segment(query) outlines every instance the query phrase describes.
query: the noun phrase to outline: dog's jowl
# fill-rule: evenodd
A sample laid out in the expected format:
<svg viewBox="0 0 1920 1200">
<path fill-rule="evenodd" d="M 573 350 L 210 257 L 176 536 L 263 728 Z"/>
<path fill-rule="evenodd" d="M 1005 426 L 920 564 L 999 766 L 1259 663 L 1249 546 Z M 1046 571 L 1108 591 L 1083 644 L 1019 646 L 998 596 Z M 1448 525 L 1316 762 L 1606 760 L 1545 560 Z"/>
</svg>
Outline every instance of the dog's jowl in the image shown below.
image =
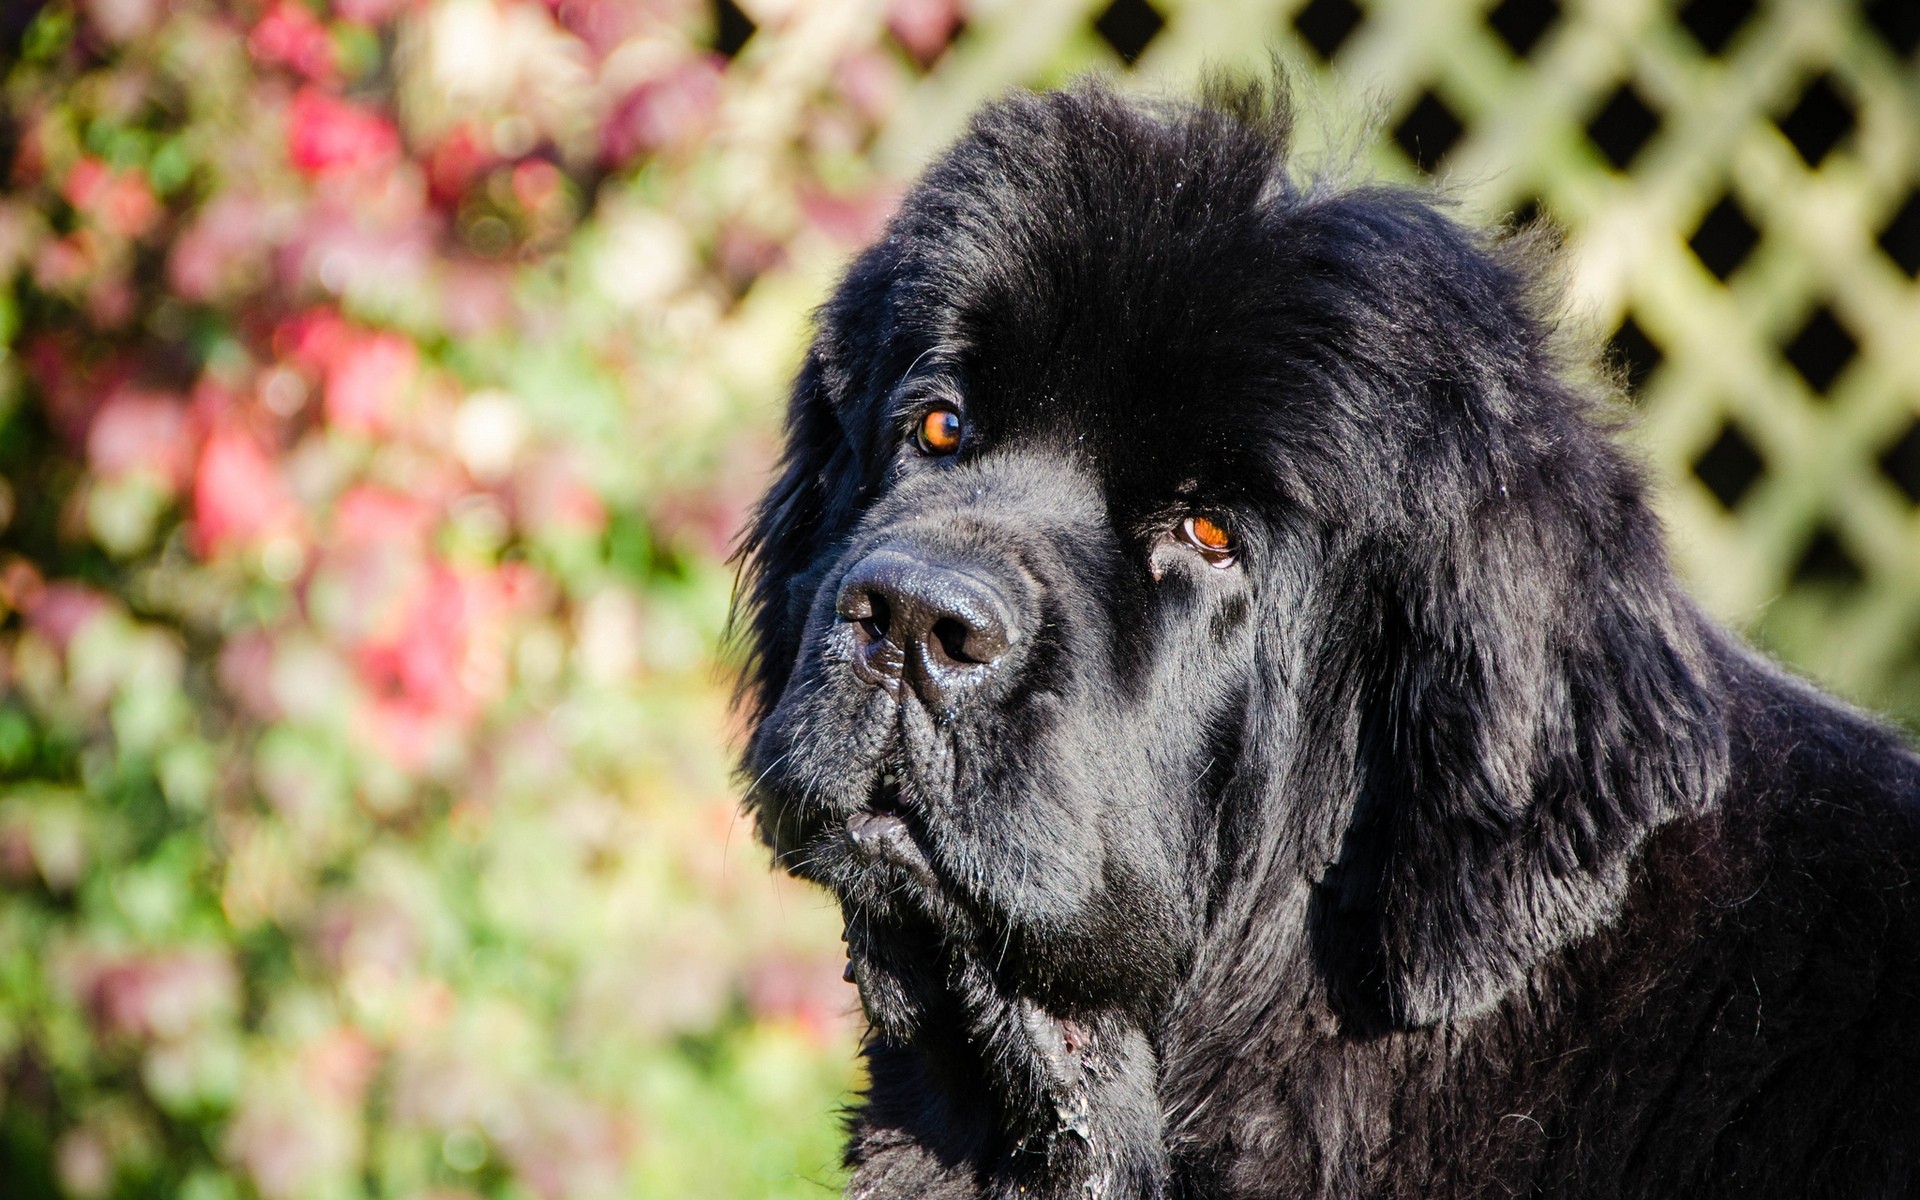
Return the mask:
<svg viewBox="0 0 1920 1200">
<path fill-rule="evenodd" d="M 861 1197 L 1920 1197 L 1920 761 L 1888 730 L 1779 671 L 1704 617 L 1673 580 L 1640 472 L 1607 433 L 1608 384 L 1555 329 L 1543 236 L 1475 233 L 1414 190 L 1304 178 L 1288 164 L 1285 104 L 1254 85 L 1221 85 L 1199 104 L 1144 104 L 1086 85 L 995 104 L 927 174 L 827 303 L 791 400 L 784 461 L 747 537 L 742 620 L 751 640 L 747 801 L 780 867 L 830 888 L 844 910 L 850 966 L 867 1017 L 870 1087 L 851 1120 L 849 1194 Z"/>
</svg>

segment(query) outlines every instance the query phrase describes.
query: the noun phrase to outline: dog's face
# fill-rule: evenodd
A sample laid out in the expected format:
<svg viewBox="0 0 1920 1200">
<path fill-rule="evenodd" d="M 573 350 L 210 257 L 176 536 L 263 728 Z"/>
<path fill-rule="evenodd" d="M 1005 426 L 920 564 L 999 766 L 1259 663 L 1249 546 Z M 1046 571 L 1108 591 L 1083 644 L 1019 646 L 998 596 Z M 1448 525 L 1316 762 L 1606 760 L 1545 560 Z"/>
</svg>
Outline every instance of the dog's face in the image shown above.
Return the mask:
<svg viewBox="0 0 1920 1200">
<path fill-rule="evenodd" d="M 1653 531 L 1613 512 L 1573 512 L 1566 490 L 1638 501 L 1631 471 L 1595 445 L 1512 268 L 1416 198 L 1386 191 L 1306 194 L 1285 183 L 1273 116 L 1228 108 L 1153 113 L 1089 89 L 1000 105 L 911 193 L 884 240 L 859 259 L 829 305 L 793 398 L 785 466 L 749 537 L 747 606 L 754 646 L 747 800 L 782 867 L 830 887 L 846 909 L 854 969 L 875 1030 L 899 1042 L 923 1037 L 968 990 L 1028 1000 L 1050 1013 L 1117 1012 L 1150 1029 L 1223 927 L 1238 927 L 1283 874 L 1305 889 L 1295 925 L 1263 940 L 1297 947 L 1405 1020 L 1486 1004 L 1541 947 L 1580 932 L 1577 902 L 1618 886 L 1619 856 L 1664 809 L 1617 813 L 1605 773 L 1632 770 L 1602 744 L 1631 724 L 1605 703 L 1688 704 L 1660 674 L 1686 651 L 1643 646 L 1596 613 L 1658 602 L 1589 563 L 1595 521 L 1636 554 Z M 1651 682 L 1625 702 L 1585 695 L 1576 667 L 1606 672 L 1609 696 L 1643 669 Z M 1570 815 L 1568 793 L 1599 780 L 1592 805 Z M 1476 876 L 1498 890 L 1483 906 L 1458 881 Z M 1528 913 L 1515 930 L 1494 928 L 1494 908 Z"/>
</svg>

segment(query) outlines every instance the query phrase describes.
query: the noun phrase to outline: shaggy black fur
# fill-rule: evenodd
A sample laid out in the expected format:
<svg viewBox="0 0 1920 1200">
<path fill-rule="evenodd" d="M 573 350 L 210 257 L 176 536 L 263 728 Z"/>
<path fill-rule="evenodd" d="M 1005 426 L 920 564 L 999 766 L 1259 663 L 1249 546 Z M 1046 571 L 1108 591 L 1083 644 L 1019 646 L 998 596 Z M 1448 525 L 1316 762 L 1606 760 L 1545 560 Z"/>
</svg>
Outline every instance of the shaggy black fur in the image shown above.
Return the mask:
<svg viewBox="0 0 1920 1200">
<path fill-rule="evenodd" d="M 1889 1197 L 1920 1195 L 1920 762 L 1886 729 L 1778 671 L 1702 617 L 1673 581 L 1640 473 L 1611 442 L 1598 411 L 1608 389 L 1560 347 L 1525 247 L 1465 230 L 1413 190 L 1303 182 L 1288 171 L 1285 105 L 1255 85 L 1219 85 L 1203 103 L 1142 105 L 1093 85 L 996 103 L 927 175 L 827 304 L 792 400 L 785 463 L 748 534 L 743 615 L 752 641 L 748 802 L 780 864 L 837 894 L 869 1028 L 870 1092 L 852 1119 L 850 1195 L 861 1197 Z M 957 452 L 920 449 L 915 430 L 940 407 L 963 421 Z M 1197 513 L 1232 531 L 1233 559 L 1215 562 L 1182 523 Z"/>
</svg>

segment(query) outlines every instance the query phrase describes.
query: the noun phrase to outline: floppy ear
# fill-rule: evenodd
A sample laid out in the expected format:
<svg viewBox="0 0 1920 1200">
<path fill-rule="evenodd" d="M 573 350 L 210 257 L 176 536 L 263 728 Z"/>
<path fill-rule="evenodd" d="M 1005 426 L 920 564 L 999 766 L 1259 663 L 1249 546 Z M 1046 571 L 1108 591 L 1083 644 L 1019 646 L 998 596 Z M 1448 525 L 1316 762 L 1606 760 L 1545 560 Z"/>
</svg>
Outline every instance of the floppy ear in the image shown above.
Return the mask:
<svg viewBox="0 0 1920 1200">
<path fill-rule="evenodd" d="M 1712 802 L 1724 779 L 1726 747 L 1705 671 L 1704 624 L 1669 575 L 1655 523 L 1628 468 L 1601 448 L 1593 477 L 1532 488 L 1533 497 L 1487 503 L 1448 536 L 1358 552 L 1345 574 L 1350 627 L 1333 641 L 1358 648 L 1339 670 L 1352 688 L 1355 808 L 1334 864 L 1316 898 L 1315 944 L 1342 1015 L 1362 1024 L 1421 1025 L 1472 1014 L 1498 1002 L 1547 956 L 1609 922 L 1618 911 L 1633 854 L 1652 829 Z"/>
<path fill-rule="evenodd" d="M 777 699 L 793 666 L 811 587 L 806 582 L 829 558 L 820 550 L 857 494 L 857 474 L 850 449 L 827 395 L 827 369 L 817 344 L 808 354 L 794 384 L 787 416 L 783 451 L 777 479 L 759 502 L 733 556 L 739 570 L 731 628 L 746 638 L 746 661 L 740 689 L 752 716 L 757 720 Z"/>
</svg>

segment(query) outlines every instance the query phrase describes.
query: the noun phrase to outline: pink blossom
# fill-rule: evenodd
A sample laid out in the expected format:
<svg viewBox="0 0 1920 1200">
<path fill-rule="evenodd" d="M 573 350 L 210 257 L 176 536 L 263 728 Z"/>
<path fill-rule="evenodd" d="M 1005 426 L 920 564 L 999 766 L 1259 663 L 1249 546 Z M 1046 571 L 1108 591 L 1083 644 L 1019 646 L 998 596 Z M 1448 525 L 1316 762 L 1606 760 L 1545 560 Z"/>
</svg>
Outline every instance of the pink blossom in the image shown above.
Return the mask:
<svg viewBox="0 0 1920 1200">
<path fill-rule="evenodd" d="M 262 630 L 249 630 L 231 637 L 220 650 L 215 669 L 216 678 L 227 693 L 236 699 L 248 714 L 260 721 L 277 720 L 283 714 L 274 690 L 273 672 L 275 647 L 271 637 Z"/>
<path fill-rule="evenodd" d="M 818 1044 L 841 1042 L 853 1030 L 857 996 L 843 978 L 844 960 L 838 953 L 803 957 L 795 955 L 771 955 L 751 964 L 743 981 L 747 1009 L 762 1020 L 789 1022 Z"/>
<path fill-rule="evenodd" d="M 961 6 L 958 0 L 891 0 L 888 16 L 888 26 L 894 35 L 922 67 L 929 66 L 939 58 L 956 35 L 962 20 Z"/>
<path fill-rule="evenodd" d="M 258 198 L 244 193 L 224 192 L 216 196 L 174 240 L 168 263 L 169 283 L 185 298 L 205 303 L 245 283 L 248 272 L 263 260 L 265 248 L 282 235 L 285 216 Z"/>
<path fill-rule="evenodd" d="M 105 1033 L 142 1039 L 174 1039 L 233 1013 L 238 1006 L 239 980 L 232 962 L 223 952 L 212 948 L 191 948 L 97 960 L 84 958 L 75 965 L 76 986 L 95 1025 Z"/>
<path fill-rule="evenodd" d="M 120 355 L 97 359 L 84 354 L 69 335 L 62 333 L 36 336 L 27 343 L 23 356 L 27 371 L 46 402 L 47 409 L 57 431 L 75 448 L 83 446 L 91 420 L 104 398 L 128 381 L 134 374 L 136 362 Z"/>
<path fill-rule="evenodd" d="M 607 513 L 597 494 L 580 479 L 572 463 L 564 456 L 550 455 L 534 462 L 516 478 L 516 504 L 521 523 L 525 528 L 547 532 L 594 533 L 605 527 Z"/>
<path fill-rule="evenodd" d="M 64 651 L 78 633 L 96 618 L 112 611 L 114 605 L 105 595 L 83 585 L 66 581 L 52 581 L 37 591 L 24 611 L 29 627 Z"/>
<path fill-rule="evenodd" d="M 145 178 L 138 170 L 115 171 L 96 158 L 82 157 L 69 171 L 63 187 L 63 195 L 75 209 L 86 214 L 103 229 L 119 237 L 137 238 L 152 230 L 160 215 L 159 204 Z"/>
<path fill-rule="evenodd" d="M 255 27 L 247 43 L 255 62 L 288 67 L 312 79 L 321 80 L 331 77 L 336 67 L 336 51 L 326 27 L 310 10 L 296 0 L 279 0 L 266 13 Z"/>
<path fill-rule="evenodd" d="M 424 549 L 427 538 L 437 522 L 439 512 L 419 496 L 366 485 L 357 485 L 342 495 L 335 505 L 332 520 L 333 538 L 338 543 L 347 547 L 395 544 L 414 549 Z"/>
<path fill-rule="evenodd" d="M 440 740 L 465 735 L 505 686 L 505 620 L 511 608 L 512 593 L 495 573 L 458 571 L 442 563 L 433 563 L 416 579 L 392 619 L 361 641 L 354 654 L 356 670 L 370 698 L 361 715 L 360 735 L 402 767 L 415 770 L 424 765 Z"/>
<path fill-rule="evenodd" d="M 338 1025 L 320 1036 L 307 1046 L 302 1056 L 302 1075 L 311 1089 L 334 1100 L 356 1104 L 360 1102 L 380 1062 L 380 1050 L 362 1033 L 350 1025 Z"/>
<path fill-rule="evenodd" d="M 273 331 L 272 342 L 275 352 L 316 374 L 323 373 L 335 354 L 350 336 L 351 329 L 346 320 L 332 307 L 322 306 L 305 310 L 281 322 Z"/>
<path fill-rule="evenodd" d="M 166 0 L 87 0 L 85 8 L 88 19 L 95 29 L 110 42 L 124 42 L 149 32 L 155 26 L 166 5 Z"/>
<path fill-rule="evenodd" d="M 699 137 L 710 125 L 721 100 L 723 61 L 713 54 L 688 59 L 656 77 L 642 82 L 627 93 L 615 106 L 601 133 L 601 155 L 605 161 L 616 164 L 673 145 L 687 143 Z"/>
<path fill-rule="evenodd" d="M 384 115 L 309 86 L 295 95 L 287 115 L 287 152 L 295 168 L 315 176 L 336 172 L 383 169 L 396 159 L 401 149 L 397 130 Z"/>
<path fill-rule="evenodd" d="M 332 0 L 331 8 L 342 19 L 368 24 L 379 24 L 398 16 L 414 4 L 414 0 Z"/>
<path fill-rule="evenodd" d="M 170 489 L 181 485 L 189 473 L 192 452 L 184 403 L 176 394 L 121 387 L 109 396 L 90 421 L 86 443 L 89 462 L 95 471 L 110 478 L 141 472 Z"/>
<path fill-rule="evenodd" d="M 299 524 L 298 510 L 277 467 L 254 436 L 242 429 L 231 426 L 217 430 L 208 438 L 200 457 L 193 482 L 194 538 L 196 550 L 207 558 L 241 545 L 253 543 L 277 533 L 292 532 Z"/>
<path fill-rule="evenodd" d="M 378 434 L 392 428 L 397 411 L 412 389 L 418 370 L 418 352 L 412 341 L 397 334 L 380 333 L 349 340 L 334 357 L 328 369 L 324 397 L 324 411 L 329 424 L 346 431 L 365 434 Z"/>
<path fill-rule="evenodd" d="M 43 290 L 53 292 L 70 291 L 90 276 L 99 266 L 102 255 L 98 238 L 90 228 L 79 228 L 64 237 L 46 240 L 40 247 L 33 264 L 34 283 Z"/>
<path fill-rule="evenodd" d="M 834 239 L 848 245 L 863 245 L 876 239 L 897 207 L 902 193 L 897 187 L 882 186 L 851 194 L 837 194 L 816 185 L 800 189 L 800 199 L 803 211 L 811 223 Z"/>
<path fill-rule="evenodd" d="M 435 203 L 450 208 L 456 205 L 479 176 L 498 161 L 485 127 L 477 122 L 468 122 L 457 126 L 436 144 L 426 162 L 430 196 Z"/>
</svg>

